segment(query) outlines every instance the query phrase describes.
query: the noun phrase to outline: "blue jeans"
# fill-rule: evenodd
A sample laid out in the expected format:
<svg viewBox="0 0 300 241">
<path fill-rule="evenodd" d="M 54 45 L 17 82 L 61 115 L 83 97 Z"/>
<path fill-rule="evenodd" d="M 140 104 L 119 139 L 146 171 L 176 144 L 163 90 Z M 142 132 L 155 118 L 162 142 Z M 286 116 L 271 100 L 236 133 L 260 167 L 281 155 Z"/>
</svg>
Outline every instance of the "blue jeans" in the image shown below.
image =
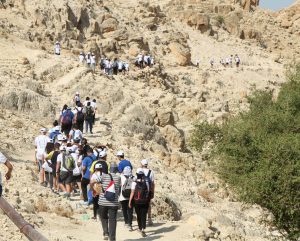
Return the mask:
<svg viewBox="0 0 300 241">
<path fill-rule="evenodd" d="M 87 119 L 85 120 L 85 124 L 86 134 L 88 131 L 88 129 L 90 129 L 90 133 L 92 133 L 93 121 L 92 117 L 91 119 Z"/>
</svg>

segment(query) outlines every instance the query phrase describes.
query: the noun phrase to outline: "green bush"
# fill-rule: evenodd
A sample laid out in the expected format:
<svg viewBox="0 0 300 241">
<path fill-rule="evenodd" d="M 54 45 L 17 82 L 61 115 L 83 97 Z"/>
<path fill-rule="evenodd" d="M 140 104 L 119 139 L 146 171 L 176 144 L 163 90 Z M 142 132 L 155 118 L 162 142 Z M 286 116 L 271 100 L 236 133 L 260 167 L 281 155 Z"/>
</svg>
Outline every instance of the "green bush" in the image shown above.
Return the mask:
<svg viewBox="0 0 300 241">
<path fill-rule="evenodd" d="M 223 124 L 217 127 L 215 124 L 201 123 L 196 125 L 191 140 L 191 144 L 196 150 L 201 151 L 206 142 L 214 141 L 212 158 L 215 160 L 216 169 L 220 175 L 236 192 L 243 201 L 252 203 L 256 203 L 270 210 L 275 215 L 275 224 L 278 228 L 287 232 L 290 239 L 297 240 L 300 236 L 300 115 L 300 65 L 296 65 L 288 74 L 289 81 L 283 85 L 276 101 L 272 101 L 272 92 L 256 91 L 251 98 L 249 98 L 250 107 L 248 112 L 242 113 Z"/>
</svg>

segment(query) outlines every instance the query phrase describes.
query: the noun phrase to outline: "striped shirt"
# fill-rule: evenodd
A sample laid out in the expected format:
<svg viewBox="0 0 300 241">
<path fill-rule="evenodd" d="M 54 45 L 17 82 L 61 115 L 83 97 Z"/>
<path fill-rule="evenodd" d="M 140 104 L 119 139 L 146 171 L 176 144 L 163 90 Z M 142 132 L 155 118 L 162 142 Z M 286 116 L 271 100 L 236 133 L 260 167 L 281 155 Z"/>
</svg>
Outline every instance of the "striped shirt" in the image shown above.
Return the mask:
<svg viewBox="0 0 300 241">
<path fill-rule="evenodd" d="M 119 206 L 119 202 L 118 201 L 120 192 L 121 184 L 121 177 L 115 174 L 111 174 L 115 183 L 115 192 L 116 190 L 115 200 L 113 201 L 109 201 L 104 197 L 104 193 L 102 193 L 100 194 L 98 204 L 101 206 L 110 206 L 110 207 L 114 206 L 118 207 Z M 104 190 L 106 190 L 111 180 L 110 175 L 108 174 L 104 174 L 104 172 L 101 178 L 102 180 L 102 185 Z"/>
</svg>

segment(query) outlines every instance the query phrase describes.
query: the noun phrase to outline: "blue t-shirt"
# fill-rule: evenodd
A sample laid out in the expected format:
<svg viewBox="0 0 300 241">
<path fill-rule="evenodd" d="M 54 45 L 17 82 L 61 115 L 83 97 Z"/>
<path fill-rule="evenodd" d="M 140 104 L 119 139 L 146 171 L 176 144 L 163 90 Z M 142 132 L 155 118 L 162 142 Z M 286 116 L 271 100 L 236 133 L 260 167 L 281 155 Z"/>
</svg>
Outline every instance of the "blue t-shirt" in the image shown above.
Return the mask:
<svg viewBox="0 0 300 241">
<path fill-rule="evenodd" d="M 90 179 L 90 169 L 94 160 L 96 159 L 94 155 L 90 156 L 88 156 L 83 159 L 82 164 L 83 167 L 86 167 L 86 171 L 83 177 L 83 178 Z"/>
<path fill-rule="evenodd" d="M 131 168 L 132 171 L 132 166 L 130 161 L 128 160 L 124 160 L 126 159 L 122 160 L 119 162 L 118 169 L 119 173 L 122 173 L 125 167 L 128 166 Z"/>
</svg>

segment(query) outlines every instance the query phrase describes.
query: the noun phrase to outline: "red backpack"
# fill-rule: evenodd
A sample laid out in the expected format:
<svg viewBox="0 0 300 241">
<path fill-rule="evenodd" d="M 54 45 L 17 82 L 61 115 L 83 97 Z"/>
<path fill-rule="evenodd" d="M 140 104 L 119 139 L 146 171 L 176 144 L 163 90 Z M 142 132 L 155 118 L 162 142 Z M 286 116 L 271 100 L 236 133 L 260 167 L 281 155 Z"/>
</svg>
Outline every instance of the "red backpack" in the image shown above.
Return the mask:
<svg viewBox="0 0 300 241">
<path fill-rule="evenodd" d="M 135 204 L 139 205 L 148 204 L 150 201 L 150 191 L 149 186 L 145 179 L 144 178 L 140 181 L 138 181 L 137 180 L 136 185 L 134 192 L 134 198 Z"/>
</svg>

